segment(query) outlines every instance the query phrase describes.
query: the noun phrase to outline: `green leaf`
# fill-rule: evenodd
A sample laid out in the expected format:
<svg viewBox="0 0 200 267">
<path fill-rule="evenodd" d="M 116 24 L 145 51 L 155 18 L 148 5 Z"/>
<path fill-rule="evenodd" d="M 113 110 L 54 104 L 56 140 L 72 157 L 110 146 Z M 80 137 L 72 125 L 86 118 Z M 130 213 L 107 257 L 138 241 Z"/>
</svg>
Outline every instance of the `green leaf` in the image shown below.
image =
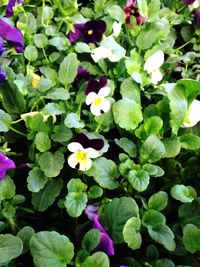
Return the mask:
<svg viewBox="0 0 200 267">
<path fill-rule="evenodd" d="M 43 187 L 44 189 L 45 184 L 47 183 L 48 179 L 40 169 L 41 168 L 35 167 L 29 172 L 29 174 L 27 179 L 28 185 L 28 187 L 29 191 L 34 192 L 39 192 Z"/>
<path fill-rule="evenodd" d="M 107 255 L 103 252 L 97 252 L 95 253 L 91 256 L 87 257 L 86 259 L 81 266 L 82 267 L 108 267 L 110 266 L 109 261 L 109 259 Z"/>
<path fill-rule="evenodd" d="M 171 260 L 167 259 L 160 259 L 155 262 L 155 267 L 177 267 L 175 265 Z M 181 267 L 190 267 L 188 266 L 178 266 Z"/>
<path fill-rule="evenodd" d="M 156 193 L 151 196 L 148 201 L 148 206 L 151 210 L 152 209 L 159 211 L 163 210 L 167 205 L 168 201 L 168 197 L 167 193 L 163 191 L 160 191 Z"/>
<path fill-rule="evenodd" d="M 52 87 L 56 84 L 52 82 L 52 80 L 45 78 L 41 78 L 40 82 L 38 86 L 38 90 L 41 92 L 45 92 L 52 88 Z"/>
<path fill-rule="evenodd" d="M 163 245 L 166 249 L 170 251 L 174 251 L 175 248 L 174 235 L 171 229 L 166 225 L 161 224 L 163 225 L 158 225 L 158 226 L 154 228 L 150 227 L 146 228 L 148 229 L 148 232 L 151 238 L 158 243 Z"/>
<path fill-rule="evenodd" d="M 181 79 L 177 81 L 177 84 L 184 86 L 185 91 L 187 99 L 188 99 L 188 104 L 190 105 L 191 103 L 196 97 L 199 93 L 200 91 L 200 82 L 196 80 L 188 79 Z"/>
<path fill-rule="evenodd" d="M 87 192 L 89 198 L 98 198 L 102 196 L 103 194 L 103 189 L 100 187 L 96 185 L 92 185 L 94 186 L 91 186 L 88 192 L 88 194 Z"/>
<path fill-rule="evenodd" d="M 135 102 L 139 104 L 141 103 L 140 94 L 140 89 L 137 83 L 133 81 L 133 79 L 131 77 L 126 79 L 122 82 L 120 90 L 120 92 L 122 96 L 122 98 L 127 98 L 135 100 Z"/>
<path fill-rule="evenodd" d="M 136 157 L 137 152 L 137 148 L 135 144 L 131 141 L 128 139 L 124 137 L 123 138 L 117 139 L 114 140 L 116 144 L 120 147 L 131 157 Z"/>
<path fill-rule="evenodd" d="M 160 9 L 160 0 L 151 0 L 149 4 L 148 5 L 148 18 L 150 18 L 158 14 L 158 13 Z"/>
<path fill-rule="evenodd" d="M 68 213 L 71 217 L 75 217 L 75 218 L 80 216 L 85 208 L 86 208 L 87 200 L 87 194 L 83 192 L 69 192 L 66 197 L 64 204 L 66 208 Z"/>
<path fill-rule="evenodd" d="M 149 118 L 145 121 L 144 126 L 144 128 L 146 132 L 147 136 L 149 136 L 153 134 L 159 134 L 159 132 L 162 128 L 163 124 L 163 122 L 161 118 L 157 116 L 153 116 Z"/>
<path fill-rule="evenodd" d="M 20 238 L 18 237 L 16 237 L 10 234 L 0 234 L 0 264 L 2 264 L 8 262 L 17 257 L 22 253 L 23 248 L 23 244 Z"/>
<path fill-rule="evenodd" d="M 0 109 L 0 132 L 5 132 L 9 131 L 9 128 L 11 124 L 12 120 L 9 114 Z"/>
<path fill-rule="evenodd" d="M 2 96 L 2 100 L 4 109 L 10 114 L 22 114 L 25 110 L 26 103 L 24 98 L 23 94 L 19 92 L 18 88 L 13 84 L 9 83 L 8 81 L 4 81 L 3 84 L 0 84 L 0 93 Z"/>
<path fill-rule="evenodd" d="M 36 47 L 32 45 L 27 45 L 29 46 L 26 46 L 24 53 L 25 58 L 29 60 L 30 61 L 36 61 L 38 57 L 38 52 Z"/>
<path fill-rule="evenodd" d="M 66 38 L 57 36 L 49 40 L 49 44 L 52 46 L 53 46 L 60 51 L 64 51 L 68 49 L 67 44 Z M 55 52 L 51 54 L 49 58 L 50 58 L 52 62 L 56 61 L 60 56 L 60 54 L 59 53 L 55 53 Z"/>
<path fill-rule="evenodd" d="M 82 241 L 82 245 L 83 249 L 88 250 L 86 251 L 91 251 L 97 247 L 100 241 L 100 238 L 101 234 L 99 230 L 95 229 L 92 229 L 88 231 L 84 236 Z"/>
<path fill-rule="evenodd" d="M 15 194 L 15 185 L 13 181 L 9 176 L 5 176 L 3 180 L 0 181 L 0 203 L 1 201 L 2 200 L 7 199 L 11 199 Z"/>
<path fill-rule="evenodd" d="M 143 170 L 147 171 L 150 176 L 156 177 L 160 177 L 164 175 L 164 172 L 162 168 L 154 164 L 147 163 L 143 165 L 142 168 Z"/>
<path fill-rule="evenodd" d="M 116 188 L 118 188 L 119 184 L 116 180 L 119 176 L 119 173 L 116 165 L 113 161 L 103 157 L 100 157 L 93 162 L 92 170 L 90 175 L 86 172 L 87 175 L 92 176 L 93 176 L 95 181 L 103 188 L 109 189 L 112 190 Z"/>
<path fill-rule="evenodd" d="M 107 8 L 107 12 L 109 13 L 110 17 L 111 17 L 118 21 L 122 23 L 124 23 L 125 19 L 125 15 L 122 9 L 119 5 L 113 5 L 108 7 Z"/>
<path fill-rule="evenodd" d="M 32 237 L 35 233 L 34 229 L 32 227 L 27 226 L 23 227 L 17 234 L 17 238 L 18 237 L 22 240 L 23 244 L 23 254 L 27 252 L 29 249 L 29 242 Z"/>
<path fill-rule="evenodd" d="M 199 227 L 200 227 L 200 197 L 197 197 L 193 202 L 184 204 L 179 207 L 178 214 L 181 221 L 183 225 L 189 223 L 193 224 Z"/>
<path fill-rule="evenodd" d="M 160 225 L 164 225 L 166 222 L 165 216 L 161 213 L 160 212 L 153 209 L 151 209 L 145 212 L 144 213 L 142 218 L 142 222 L 143 226 L 147 227 L 151 227 L 154 228 Z"/>
<path fill-rule="evenodd" d="M 48 25 L 51 20 L 54 16 L 54 13 L 51 7 L 49 6 L 44 6 L 42 11 L 43 13 L 43 19 L 45 24 Z"/>
<path fill-rule="evenodd" d="M 69 93 L 66 89 L 62 88 L 55 88 L 54 90 L 48 93 L 45 97 L 45 98 L 55 100 L 68 100 L 70 98 L 70 94 Z"/>
<path fill-rule="evenodd" d="M 57 125 L 56 127 L 55 125 L 54 131 L 54 135 L 53 133 L 51 137 L 53 141 L 57 142 L 62 143 L 62 144 L 67 142 L 71 139 L 73 135 L 71 130 L 64 125 Z"/>
<path fill-rule="evenodd" d="M 39 48 L 45 48 L 48 44 L 48 40 L 45 34 L 39 33 L 41 34 L 35 34 L 34 37 L 34 41 L 35 45 Z"/>
<path fill-rule="evenodd" d="M 142 145 L 140 151 L 140 160 L 143 162 L 148 162 L 152 163 L 156 162 L 162 158 L 166 151 L 165 152 L 165 148 L 163 144 L 160 140 L 156 135 L 150 135 Z"/>
<path fill-rule="evenodd" d="M 63 181 L 60 179 L 56 179 L 58 180 L 52 180 L 47 183 L 44 188 L 37 193 L 32 193 L 32 204 L 37 211 L 45 211 L 48 207 L 54 203 L 56 197 L 59 196 L 63 186 Z"/>
<path fill-rule="evenodd" d="M 187 110 L 187 100 L 184 91 L 183 86 L 174 84 L 165 84 L 167 85 L 163 85 L 166 90 L 170 103 L 170 111 L 171 109 L 170 116 L 170 124 L 172 128 L 172 132 L 175 134 L 177 134 L 179 129 L 183 123 Z"/>
<path fill-rule="evenodd" d="M 181 184 L 177 184 L 172 187 L 170 192 L 173 198 L 180 201 L 184 203 L 189 203 L 193 201 L 194 199 L 193 197 L 190 193 L 190 191 L 187 186 Z"/>
<path fill-rule="evenodd" d="M 44 115 L 59 115 L 65 113 L 64 109 L 62 108 L 64 107 L 60 107 L 59 104 L 55 103 L 51 102 L 53 103 L 50 103 L 46 104 L 42 111 Z"/>
<path fill-rule="evenodd" d="M 42 132 L 40 132 L 36 134 L 35 139 L 35 144 L 37 149 L 41 152 L 45 152 L 45 151 L 50 149 L 51 147 L 51 141 L 46 133 Z"/>
<path fill-rule="evenodd" d="M 157 27 L 153 26 L 151 28 L 141 31 L 136 40 L 136 44 L 139 48 L 143 50 L 145 49 L 149 49 L 156 41 L 159 35 L 159 32 Z"/>
<path fill-rule="evenodd" d="M 195 226 L 196 225 L 190 224 L 188 224 L 184 227 L 183 232 L 183 242 L 185 246 L 186 250 L 193 254 L 194 253 L 197 251 L 200 251 L 200 229 Z"/>
<path fill-rule="evenodd" d="M 166 138 L 162 140 L 163 143 L 165 147 L 166 152 L 164 156 L 166 158 L 173 158 L 179 154 L 181 149 L 181 144 L 178 138 L 176 137 L 169 137 L 171 138 Z"/>
<path fill-rule="evenodd" d="M 69 192 L 81 192 L 86 191 L 87 187 L 88 186 L 84 183 L 78 178 L 76 179 L 73 178 L 68 182 L 67 187 Z"/>
<path fill-rule="evenodd" d="M 179 141 L 180 139 L 181 146 L 182 148 L 192 150 L 196 150 L 200 149 L 200 137 L 196 135 L 190 134 L 187 134 L 180 136 Z"/>
<path fill-rule="evenodd" d="M 31 238 L 30 243 L 30 248 L 31 254 L 33 257 L 35 267 L 42 267 L 46 266 L 51 267 L 66 267 L 66 263 L 67 265 L 72 259 L 74 255 L 74 247 L 72 243 L 70 241 L 65 235 L 61 235 L 58 233 L 54 231 L 48 232 L 50 231 L 42 231 L 37 233 Z"/>
<path fill-rule="evenodd" d="M 128 181 L 129 181 L 133 188 L 139 192 L 145 191 L 147 188 L 149 184 L 150 178 L 148 172 L 144 170 L 140 169 L 136 169 L 129 171 L 128 177 Z"/>
<path fill-rule="evenodd" d="M 113 113 L 115 122 L 122 128 L 127 130 L 130 131 L 135 129 L 141 121 L 142 121 L 143 117 L 141 110 L 141 106 L 134 101 L 134 100 L 126 98 L 125 98 L 121 100 L 120 100 L 113 104 Z"/>
<path fill-rule="evenodd" d="M 77 53 L 90 53 L 91 51 L 90 46 L 85 43 L 79 42 L 75 45 L 75 49 Z"/>
<path fill-rule="evenodd" d="M 38 162 L 40 166 L 42 171 L 44 171 L 45 175 L 48 177 L 54 177 L 58 176 L 60 172 L 63 167 L 64 163 L 64 156 L 61 152 L 57 151 L 54 153 L 48 152 L 44 152 L 40 157 L 38 161 Z"/>
<path fill-rule="evenodd" d="M 79 61 L 77 59 L 77 55 L 74 53 L 69 53 L 67 57 L 65 57 L 63 61 L 60 65 L 59 72 L 58 71 L 59 77 L 60 78 L 58 78 L 61 83 L 66 86 L 68 84 L 72 83 L 74 80 L 77 74 L 78 64 L 79 66 Z"/>
<path fill-rule="evenodd" d="M 124 241 L 129 245 L 127 246 L 134 250 L 139 249 L 142 243 L 142 239 L 140 234 L 139 231 L 141 226 L 141 222 L 139 218 L 137 217 L 133 217 L 129 219 L 128 219 L 125 225 L 124 224 L 123 233 Z"/>
<path fill-rule="evenodd" d="M 64 124 L 69 128 L 82 128 L 86 125 L 84 123 L 80 121 L 80 116 L 78 114 L 74 113 L 69 113 L 66 118 L 65 117 Z"/>
<path fill-rule="evenodd" d="M 116 244 L 121 243 L 124 241 L 122 232 L 125 224 L 129 218 L 138 216 L 138 208 L 137 204 L 133 198 L 129 197 L 123 197 L 119 198 L 114 198 L 110 203 L 105 206 L 103 213 L 101 217 L 101 221 L 102 223 L 111 235 L 111 237 L 114 241 Z"/>
</svg>

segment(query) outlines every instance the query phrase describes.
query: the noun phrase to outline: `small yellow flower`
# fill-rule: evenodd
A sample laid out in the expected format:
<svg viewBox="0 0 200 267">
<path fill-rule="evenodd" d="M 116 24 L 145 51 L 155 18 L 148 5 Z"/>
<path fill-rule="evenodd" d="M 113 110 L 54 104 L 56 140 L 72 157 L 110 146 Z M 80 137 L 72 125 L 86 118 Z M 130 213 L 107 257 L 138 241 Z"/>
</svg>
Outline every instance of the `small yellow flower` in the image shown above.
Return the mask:
<svg viewBox="0 0 200 267">
<path fill-rule="evenodd" d="M 38 88 L 39 82 L 40 84 L 41 77 L 37 74 L 33 73 L 32 76 L 32 81 L 31 81 L 33 89 L 34 88 Z"/>
</svg>

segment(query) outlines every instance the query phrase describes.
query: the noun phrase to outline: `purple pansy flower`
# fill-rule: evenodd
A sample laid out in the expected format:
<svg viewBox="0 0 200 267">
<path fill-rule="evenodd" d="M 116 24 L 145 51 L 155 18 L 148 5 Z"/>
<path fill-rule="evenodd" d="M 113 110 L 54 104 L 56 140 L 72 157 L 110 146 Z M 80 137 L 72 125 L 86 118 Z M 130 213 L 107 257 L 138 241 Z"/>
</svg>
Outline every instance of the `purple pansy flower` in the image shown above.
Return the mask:
<svg viewBox="0 0 200 267">
<path fill-rule="evenodd" d="M 94 228 L 99 230 L 101 234 L 100 238 L 100 242 L 95 250 L 97 251 L 101 251 L 105 252 L 108 256 L 112 256 L 115 254 L 114 249 L 114 243 L 112 239 L 111 239 L 102 225 L 101 226 L 99 215 L 97 214 L 98 208 L 98 206 L 88 205 L 85 210 L 85 213 L 88 217 L 93 223 L 93 228 Z"/>
<path fill-rule="evenodd" d="M 88 80 L 90 76 L 90 74 L 84 67 L 80 66 L 79 68 L 78 66 L 77 75 L 75 79 L 76 84 L 77 83 L 81 81 L 83 79 Z"/>
<path fill-rule="evenodd" d="M 12 26 L 6 22 L 2 19 L 0 19 L 0 36 L 9 43 L 13 46 L 14 46 L 17 52 L 19 53 L 23 52 L 24 48 L 24 44 L 22 36 L 21 31 L 15 27 Z"/>
<path fill-rule="evenodd" d="M 6 154 L 0 153 L 0 180 L 1 180 L 5 177 L 6 173 L 6 171 L 10 169 L 14 169 L 16 167 L 14 162 L 5 155 Z"/>
<path fill-rule="evenodd" d="M 96 158 L 100 156 L 99 152 L 103 147 L 105 142 L 101 139 L 89 139 L 85 134 L 81 133 L 75 137 L 73 142 L 68 145 L 68 150 L 74 154 L 70 155 L 68 159 L 68 163 L 71 168 L 75 168 L 80 170 L 82 171 L 86 171 L 90 169 L 92 165 L 92 161 L 91 158 Z"/>
<path fill-rule="evenodd" d="M 3 46 L 3 41 L 0 37 L 0 55 L 2 55 L 2 54 L 5 50 L 5 48 Z"/>
<path fill-rule="evenodd" d="M 128 0 L 126 5 L 123 10 L 125 14 L 126 18 L 125 17 L 126 24 L 128 24 L 131 28 L 132 26 L 131 19 L 131 15 L 133 15 L 136 19 L 137 26 L 138 25 L 144 24 L 147 19 L 147 17 L 145 16 L 141 16 L 139 12 L 137 7 L 136 6 L 136 2 L 138 1 L 134 0 Z"/>
<path fill-rule="evenodd" d="M 197 9 L 194 13 L 194 15 L 197 27 L 200 28 L 200 11 L 197 11 Z"/>
<path fill-rule="evenodd" d="M 184 0 L 184 4 L 186 5 L 190 5 L 194 3 L 196 0 Z"/>
<path fill-rule="evenodd" d="M 0 84 L 5 80 L 6 74 L 0 67 Z"/>
<path fill-rule="evenodd" d="M 90 20 L 92 21 L 88 21 L 85 23 L 76 24 L 74 25 L 75 31 L 76 32 L 70 31 L 68 37 L 71 43 L 73 43 L 79 40 L 80 39 L 84 39 L 82 40 L 86 43 L 91 43 L 95 44 L 100 41 L 101 41 L 103 33 L 105 32 L 106 28 L 106 23 L 102 20 Z"/>
<path fill-rule="evenodd" d="M 127 265 L 125 266 L 126 265 L 121 265 L 118 267 L 129 267 Z"/>
<path fill-rule="evenodd" d="M 9 0 L 8 5 L 6 11 L 5 17 L 10 18 L 13 14 L 13 7 L 15 6 L 16 2 L 19 4 L 23 3 L 22 2 L 22 0 Z"/>
</svg>

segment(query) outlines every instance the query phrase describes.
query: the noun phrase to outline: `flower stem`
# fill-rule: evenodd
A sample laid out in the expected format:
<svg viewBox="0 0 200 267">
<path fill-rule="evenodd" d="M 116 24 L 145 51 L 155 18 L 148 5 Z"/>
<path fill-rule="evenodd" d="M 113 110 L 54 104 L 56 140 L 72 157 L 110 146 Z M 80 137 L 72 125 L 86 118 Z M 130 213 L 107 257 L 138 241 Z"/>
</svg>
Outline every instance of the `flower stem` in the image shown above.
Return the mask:
<svg viewBox="0 0 200 267">
<path fill-rule="evenodd" d="M 191 43 L 191 40 L 187 42 L 181 46 L 176 49 L 176 50 L 180 50 L 181 49 L 190 43 Z"/>
<path fill-rule="evenodd" d="M 16 129 L 11 126 L 10 125 L 9 129 L 19 134 L 20 135 L 25 136 L 26 138 L 26 134 L 25 134 L 20 131 Z"/>
</svg>

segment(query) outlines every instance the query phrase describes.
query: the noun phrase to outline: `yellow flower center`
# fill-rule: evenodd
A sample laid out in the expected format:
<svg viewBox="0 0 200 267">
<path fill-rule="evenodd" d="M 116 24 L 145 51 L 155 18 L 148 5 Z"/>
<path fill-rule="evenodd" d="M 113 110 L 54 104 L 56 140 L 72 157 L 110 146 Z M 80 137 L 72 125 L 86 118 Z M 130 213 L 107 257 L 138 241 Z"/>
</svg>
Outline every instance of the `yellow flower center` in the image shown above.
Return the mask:
<svg viewBox="0 0 200 267">
<path fill-rule="evenodd" d="M 88 154 L 86 152 L 82 151 L 78 151 L 76 154 L 76 160 L 82 163 L 86 163 L 88 159 Z"/>
<path fill-rule="evenodd" d="M 158 72 L 157 71 L 157 69 L 155 69 L 151 72 L 154 73 Z"/>
<path fill-rule="evenodd" d="M 88 33 L 88 35 L 92 35 L 93 31 L 94 30 L 89 30 Z"/>
<path fill-rule="evenodd" d="M 97 106 L 102 104 L 102 98 L 98 97 L 94 100 L 94 104 Z"/>
</svg>

